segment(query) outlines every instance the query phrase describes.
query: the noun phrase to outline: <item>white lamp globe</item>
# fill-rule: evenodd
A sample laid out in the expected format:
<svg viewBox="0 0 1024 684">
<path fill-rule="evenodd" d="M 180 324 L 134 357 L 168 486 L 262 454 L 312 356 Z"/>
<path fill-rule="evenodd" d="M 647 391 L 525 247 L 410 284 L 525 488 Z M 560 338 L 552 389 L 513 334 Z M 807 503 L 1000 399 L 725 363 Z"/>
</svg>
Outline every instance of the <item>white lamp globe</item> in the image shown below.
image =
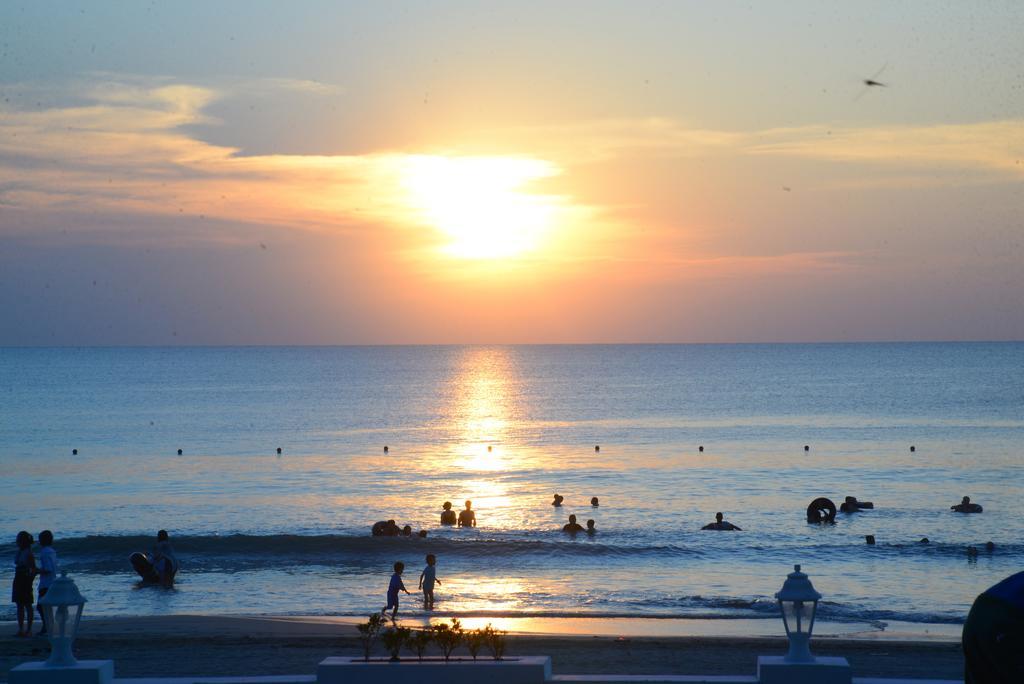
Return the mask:
<svg viewBox="0 0 1024 684">
<path fill-rule="evenodd" d="M 781 589 L 775 595 L 780 607 L 789 644 L 789 650 L 785 658 L 786 663 L 807 663 L 816 661 L 809 649 L 809 645 L 817 608 L 821 595 L 814 588 L 807 575 L 801 572 L 800 565 L 794 565 L 794 572 L 789 574 Z"/>
<path fill-rule="evenodd" d="M 72 653 L 72 644 L 76 636 L 83 608 L 86 601 L 73 581 L 67 577 L 66 571 L 62 571 L 61 576 L 54 581 L 44 597 L 39 600 L 39 605 L 43 608 L 51 647 L 51 654 L 45 664 L 50 667 L 60 667 L 73 666 L 77 662 Z"/>
</svg>

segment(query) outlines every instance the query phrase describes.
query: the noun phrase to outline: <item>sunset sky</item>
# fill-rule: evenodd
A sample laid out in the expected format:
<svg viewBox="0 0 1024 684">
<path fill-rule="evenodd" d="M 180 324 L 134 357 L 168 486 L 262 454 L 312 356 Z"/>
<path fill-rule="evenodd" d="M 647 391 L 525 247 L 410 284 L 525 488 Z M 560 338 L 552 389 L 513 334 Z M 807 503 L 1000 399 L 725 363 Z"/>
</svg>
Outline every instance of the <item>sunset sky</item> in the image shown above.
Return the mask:
<svg viewBox="0 0 1024 684">
<path fill-rule="evenodd" d="M 1024 339 L 1024 3 L 769 3 L 591 2 L 175 2 L 6 2 L 0 5 L 0 345 L 672 342 Z M 872 76 L 886 87 L 863 86 Z"/>
</svg>

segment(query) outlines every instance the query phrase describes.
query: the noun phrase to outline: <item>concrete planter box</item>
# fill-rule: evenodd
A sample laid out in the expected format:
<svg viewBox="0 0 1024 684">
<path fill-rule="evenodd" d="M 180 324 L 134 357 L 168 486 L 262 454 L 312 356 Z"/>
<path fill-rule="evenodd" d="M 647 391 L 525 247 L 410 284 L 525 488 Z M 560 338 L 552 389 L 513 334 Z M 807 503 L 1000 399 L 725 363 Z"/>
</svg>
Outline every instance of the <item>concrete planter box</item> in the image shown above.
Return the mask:
<svg viewBox="0 0 1024 684">
<path fill-rule="evenodd" d="M 468 658 L 454 658 L 447 662 L 438 658 L 419 660 L 411 658 L 395 662 L 384 659 L 371 659 L 368 663 L 360 658 L 342 657 L 328 657 L 319 664 L 317 671 L 318 684 L 409 684 L 482 684 L 538 684 L 551 680 L 551 658 L 546 656 L 505 657 L 502 661 L 481 658 L 475 661 Z"/>
</svg>

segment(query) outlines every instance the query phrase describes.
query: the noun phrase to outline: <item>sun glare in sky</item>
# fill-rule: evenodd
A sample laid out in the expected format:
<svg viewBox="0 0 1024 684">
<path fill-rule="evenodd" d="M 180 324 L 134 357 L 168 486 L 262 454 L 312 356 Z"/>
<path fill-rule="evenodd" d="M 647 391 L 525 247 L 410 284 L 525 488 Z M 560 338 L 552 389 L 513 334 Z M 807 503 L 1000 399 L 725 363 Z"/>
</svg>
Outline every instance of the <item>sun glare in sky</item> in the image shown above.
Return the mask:
<svg viewBox="0 0 1024 684">
<path fill-rule="evenodd" d="M 408 158 L 401 177 L 410 203 L 420 221 L 440 231 L 446 239 L 442 249 L 446 255 L 468 259 L 496 259 L 512 257 L 539 250 L 546 234 L 552 229 L 558 199 L 547 195 L 530 193 L 525 187 L 531 182 L 559 174 L 559 170 L 554 164 L 540 159 L 513 157 L 455 157 L 416 155 Z"/>
</svg>

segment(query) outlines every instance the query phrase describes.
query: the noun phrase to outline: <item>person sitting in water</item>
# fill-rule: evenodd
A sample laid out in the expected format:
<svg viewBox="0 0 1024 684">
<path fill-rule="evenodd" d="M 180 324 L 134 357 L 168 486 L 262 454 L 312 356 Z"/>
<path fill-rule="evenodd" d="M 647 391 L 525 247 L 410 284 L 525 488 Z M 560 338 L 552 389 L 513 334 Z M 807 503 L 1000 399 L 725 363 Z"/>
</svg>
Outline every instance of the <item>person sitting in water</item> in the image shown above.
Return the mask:
<svg viewBox="0 0 1024 684">
<path fill-rule="evenodd" d="M 595 521 L 592 519 L 588 519 L 587 524 L 586 531 L 588 535 L 594 535 L 596 532 Z"/>
<path fill-rule="evenodd" d="M 569 515 L 569 522 L 563 526 L 563 532 L 574 534 L 579 532 L 584 531 L 584 527 L 578 524 L 576 515 Z"/>
<path fill-rule="evenodd" d="M 716 512 L 716 522 L 708 524 L 701 528 L 703 530 L 734 531 L 742 531 L 741 528 L 723 519 L 723 514 L 720 512 Z"/>
<path fill-rule="evenodd" d="M 401 531 L 401 536 L 410 537 L 412 536 L 412 530 L 411 525 L 406 524 Z"/>
<path fill-rule="evenodd" d="M 969 496 L 964 496 L 961 503 L 950 507 L 951 510 L 963 513 L 979 513 L 983 512 L 983 507 L 977 503 L 972 503 Z"/>
<path fill-rule="evenodd" d="M 457 521 L 456 513 L 452 509 L 452 503 L 449 501 L 445 501 L 443 505 L 443 510 L 440 516 L 440 525 L 455 525 Z"/>
<path fill-rule="evenodd" d="M 844 503 L 840 505 L 840 511 L 846 513 L 853 513 L 868 509 L 873 509 L 873 502 L 864 502 L 858 501 L 856 497 L 852 496 L 848 496 L 844 498 Z"/>
<path fill-rule="evenodd" d="M 458 527 L 476 527 L 476 520 L 475 513 L 471 508 L 472 502 L 469 500 L 465 500 L 465 509 L 459 513 L 458 520 Z"/>
<path fill-rule="evenodd" d="M 555 492 L 554 499 L 551 505 L 555 507 L 561 507 L 563 500 L 564 502 L 564 497 L 556 493 Z"/>
<path fill-rule="evenodd" d="M 157 543 L 152 553 L 154 571 L 159 575 L 161 584 L 166 587 L 172 586 L 174 582 L 174 578 L 178 569 L 178 562 L 172 547 L 169 541 L 169 536 L 166 530 L 158 530 Z"/>
</svg>

